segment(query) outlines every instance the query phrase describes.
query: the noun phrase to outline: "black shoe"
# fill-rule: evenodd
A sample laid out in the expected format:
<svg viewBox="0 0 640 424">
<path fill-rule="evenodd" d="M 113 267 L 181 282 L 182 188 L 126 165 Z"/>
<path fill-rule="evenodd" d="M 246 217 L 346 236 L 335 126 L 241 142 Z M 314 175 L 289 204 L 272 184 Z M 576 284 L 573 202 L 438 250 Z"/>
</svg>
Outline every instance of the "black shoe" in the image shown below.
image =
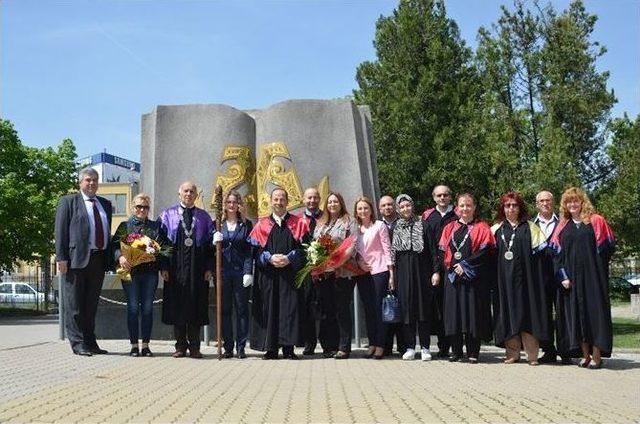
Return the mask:
<svg viewBox="0 0 640 424">
<path fill-rule="evenodd" d="M 295 360 L 301 359 L 292 351 L 290 352 L 284 353 L 283 356 L 284 359 Z"/>
<path fill-rule="evenodd" d="M 333 351 L 327 350 L 328 351 L 323 351 L 323 354 L 322 354 L 324 358 L 333 358 L 335 356 L 336 352 L 337 351 Z"/>
<path fill-rule="evenodd" d="M 152 357 L 154 356 L 150 349 L 147 347 L 146 347 L 141 350 L 141 356 L 146 357 Z"/>
<path fill-rule="evenodd" d="M 89 350 L 92 354 L 99 355 L 104 354 L 108 354 L 108 351 L 100 348 L 96 345 L 96 346 L 90 348 Z"/>
<path fill-rule="evenodd" d="M 562 357 L 560 362 L 561 362 L 562 365 L 573 365 L 573 362 L 571 358 L 567 357 Z"/>
<path fill-rule="evenodd" d="M 203 354 L 201 353 L 200 349 L 191 349 L 190 347 L 189 352 L 189 356 L 192 358 L 197 359 L 201 359 L 203 358 Z"/>
<path fill-rule="evenodd" d="M 240 359 L 245 359 L 247 356 L 244 350 L 245 349 L 239 349 L 237 353 L 237 358 Z"/>
<path fill-rule="evenodd" d="M 588 366 L 589 369 L 601 369 L 604 361 L 601 358 L 600 362 L 596 363 L 595 361 L 592 361 Z"/>
<path fill-rule="evenodd" d="M 140 356 L 140 352 L 138 347 L 136 346 L 137 347 L 132 347 L 130 351 L 129 356 L 136 357 Z"/>
<path fill-rule="evenodd" d="M 449 359 L 449 362 L 457 362 L 461 360 L 461 356 L 458 356 L 460 355 L 453 353 L 455 354 L 450 355 Z"/>
<path fill-rule="evenodd" d="M 267 351 L 262 357 L 263 360 L 273 360 L 278 359 L 278 355 L 277 351 Z"/>
<path fill-rule="evenodd" d="M 338 351 L 334 356 L 335 359 L 348 359 L 350 355 L 350 352 L 340 351 Z"/>
<path fill-rule="evenodd" d="M 305 348 L 302 353 L 305 356 L 313 356 L 315 354 L 315 350 L 313 349 L 309 349 Z"/>
<path fill-rule="evenodd" d="M 437 358 L 443 359 L 445 358 L 449 358 L 450 356 L 448 352 L 443 350 L 440 350 L 436 355 Z"/>
<path fill-rule="evenodd" d="M 223 357 L 229 359 L 234 357 L 233 350 L 225 350 Z"/>
<path fill-rule="evenodd" d="M 557 355 L 551 353 L 545 352 L 542 357 L 541 356 L 538 360 L 539 363 L 556 363 L 557 361 Z"/>
<path fill-rule="evenodd" d="M 89 357 L 94 355 L 88 350 L 83 348 L 73 349 L 73 353 L 80 356 L 85 356 Z"/>
</svg>

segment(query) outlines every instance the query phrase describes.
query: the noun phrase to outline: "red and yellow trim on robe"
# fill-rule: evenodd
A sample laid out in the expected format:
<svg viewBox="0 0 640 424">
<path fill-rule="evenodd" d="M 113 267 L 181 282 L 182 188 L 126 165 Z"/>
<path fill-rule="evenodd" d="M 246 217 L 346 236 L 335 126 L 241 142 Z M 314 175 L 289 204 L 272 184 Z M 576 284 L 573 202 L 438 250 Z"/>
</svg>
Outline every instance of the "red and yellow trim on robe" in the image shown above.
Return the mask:
<svg viewBox="0 0 640 424">
<path fill-rule="evenodd" d="M 616 241 L 614 232 L 605 219 L 605 218 L 597 214 L 592 214 L 590 220 L 595 236 L 598 253 L 600 253 L 607 247 L 615 248 Z M 561 234 L 567 224 L 572 220 L 562 219 L 558 224 L 550 240 L 550 245 L 556 254 L 560 253 L 562 249 L 561 242 Z"/>
<path fill-rule="evenodd" d="M 269 215 L 268 217 L 261 218 L 253 228 L 249 236 L 249 240 L 253 246 L 265 247 L 270 233 L 275 223 Z M 305 235 L 309 234 L 309 224 L 308 220 L 299 217 L 288 213 L 284 218 L 285 224 L 292 234 L 295 240 L 301 243 Z"/>
<path fill-rule="evenodd" d="M 471 241 L 471 250 L 472 254 L 487 247 L 491 248 L 495 248 L 496 244 L 494 236 L 488 224 L 482 221 L 475 221 L 467 225 L 472 228 L 469 237 Z M 449 269 L 452 263 L 453 255 L 448 247 L 451 239 L 455 232 L 463 225 L 457 220 L 449 223 L 444 227 L 438 246 L 441 251 L 445 252 L 444 261 L 446 268 Z"/>
</svg>

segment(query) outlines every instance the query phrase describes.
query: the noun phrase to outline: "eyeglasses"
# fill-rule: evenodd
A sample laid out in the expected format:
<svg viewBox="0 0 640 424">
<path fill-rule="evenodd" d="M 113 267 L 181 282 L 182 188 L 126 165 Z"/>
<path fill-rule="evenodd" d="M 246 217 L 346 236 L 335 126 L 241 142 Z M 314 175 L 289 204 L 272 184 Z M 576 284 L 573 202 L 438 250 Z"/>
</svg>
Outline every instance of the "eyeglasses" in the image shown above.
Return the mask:
<svg viewBox="0 0 640 424">
<path fill-rule="evenodd" d="M 150 207 L 146 205 L 136 205 L 134 206 L 136 210 L 148 210 Z"/>
<path fill-rule="evenodd" d="M 516 203 L 509 203 L 504 205 L 505 209 L 512 208 L 519 208 L 519 205 Z"/>
</svg>

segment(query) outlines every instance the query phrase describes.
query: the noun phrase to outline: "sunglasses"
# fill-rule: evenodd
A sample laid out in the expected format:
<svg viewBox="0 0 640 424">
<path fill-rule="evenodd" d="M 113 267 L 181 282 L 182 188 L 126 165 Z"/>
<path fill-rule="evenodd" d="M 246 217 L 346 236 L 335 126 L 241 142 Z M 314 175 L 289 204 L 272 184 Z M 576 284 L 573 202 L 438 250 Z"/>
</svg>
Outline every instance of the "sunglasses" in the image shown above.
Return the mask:
<svg viewBox="0 0 640 424">
<path fill-rule="evenodd" d="M 148 210 L 150 207 L 146 205 L 136 205 L 134 206 L 136 210 Z"/>
<path fill-rule="evenodd" d="M 509 203 L 504 205 L 505 209 L 508 208 L 518 208 L 519 206 L 518 204 L 514 203 Z"/>
</svg>

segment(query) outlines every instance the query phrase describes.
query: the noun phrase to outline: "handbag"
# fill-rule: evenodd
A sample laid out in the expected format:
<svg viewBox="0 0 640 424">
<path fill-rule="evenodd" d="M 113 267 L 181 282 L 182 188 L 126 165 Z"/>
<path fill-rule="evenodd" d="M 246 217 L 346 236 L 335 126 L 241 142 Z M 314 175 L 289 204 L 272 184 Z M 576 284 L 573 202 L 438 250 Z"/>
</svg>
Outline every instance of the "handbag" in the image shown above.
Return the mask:
<svg viewBox="0 0 640 424">
<path fill-rule="evenodd" d="M 382 322 L 388 324 L 397 323 L 401 323 L 401 318 L 400 303 L 398 298 L 392 293 L 388 293 L 382 300 Z"/>
</svg>

